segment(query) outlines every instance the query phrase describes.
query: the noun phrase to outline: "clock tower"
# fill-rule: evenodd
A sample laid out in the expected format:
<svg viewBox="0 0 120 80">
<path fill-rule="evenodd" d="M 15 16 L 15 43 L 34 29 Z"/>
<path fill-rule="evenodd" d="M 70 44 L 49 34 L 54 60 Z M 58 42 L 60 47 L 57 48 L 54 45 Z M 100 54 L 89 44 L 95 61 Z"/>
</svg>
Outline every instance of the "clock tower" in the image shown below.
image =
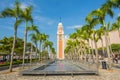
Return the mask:
<svg viewBox="0 0 120 80">
<path fill-rule="evenodd" d="M 64 34 L 62 22 L 60 21 L 58 24 L 57 38 L 57 59 L 59 60 L 63 60 L 64 58 Z"/>
</svg>

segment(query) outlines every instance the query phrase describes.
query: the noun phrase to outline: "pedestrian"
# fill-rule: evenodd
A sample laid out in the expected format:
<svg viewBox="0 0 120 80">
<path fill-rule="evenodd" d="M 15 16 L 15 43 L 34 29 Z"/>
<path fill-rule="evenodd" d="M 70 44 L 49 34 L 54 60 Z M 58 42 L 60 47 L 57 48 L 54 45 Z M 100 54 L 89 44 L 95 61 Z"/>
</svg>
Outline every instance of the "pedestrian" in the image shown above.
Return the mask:
<svg viewBox="0 0 120 80">
<path fill-rule="evenodd" d="M 117 64 L 118 62 L 118 58 L 116 56 L 115 60 Z"/>
</svg>

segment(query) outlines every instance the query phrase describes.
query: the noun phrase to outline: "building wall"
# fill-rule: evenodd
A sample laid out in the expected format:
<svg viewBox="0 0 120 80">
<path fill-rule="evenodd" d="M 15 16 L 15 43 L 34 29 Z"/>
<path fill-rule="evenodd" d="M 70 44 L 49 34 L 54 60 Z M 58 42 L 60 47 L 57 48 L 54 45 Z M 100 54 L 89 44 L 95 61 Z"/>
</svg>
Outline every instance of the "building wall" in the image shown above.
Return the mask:
<svg viewBox="0 0 120 80">
<path fill-rule="evenodd" d="M 120 44 L 120 40 L 119 35 L 117 30 L 115 31 L 113 31 L 109 32 L 109 38 L 108 36 L 110 44 Z M 101 40 L 98 40 L 97 45 L 98 48 L 102 47 Z M 105 40 L 105 36 L 102 36 L 103 41 L 103 45 L 105 48 L 106 45 Z M 92 45 L 94 49 L 95 48 L 94 43 L 94 42 L 90 40 L 90 45 L 92 48 Z"/>
</svg>

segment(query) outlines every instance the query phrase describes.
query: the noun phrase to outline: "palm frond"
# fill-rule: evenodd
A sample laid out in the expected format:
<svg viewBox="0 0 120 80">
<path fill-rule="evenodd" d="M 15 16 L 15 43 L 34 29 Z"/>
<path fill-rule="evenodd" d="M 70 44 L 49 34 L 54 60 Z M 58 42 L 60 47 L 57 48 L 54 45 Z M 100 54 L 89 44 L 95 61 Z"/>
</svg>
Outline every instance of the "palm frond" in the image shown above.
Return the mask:
<svg viewBox="0 0 120 80">
<path fill-rule="evenodd" d="M 14 10 L 9 8 L 7 8 L 5 9 L 1 12 L 1 15 L 4 17 L 12 17 L 16 16 Z"/>
<path fill-rule="evenodd" d="M 112 17 L 113 19 L 114 14 L 112 10 L 110 9 L 108 9 L 107 14 L 111 16 L 109 17 Z"/>
<path fill-rule="evenodd" d="M 1 13 L 0 11 L 0 18 L 4 18 L 3 17 Z"/>
<path fill-rule="evenodd" d="M 30 7 L 25 8 L 22 12 L 21 18 L 28 22 L 29 21 L 33 22 L 31 21 L 33 21 L 32 16 L 32 6 L 28 6 Z"/>
<path fill-rule="evenodd" d="M 15 30 L 23 21 L 24 20 L 17 20 L 14 25 Z"/>
<path fill-rule="evenodd" d="M 120 14 L 117 18 L 118 22 L 120 22 Z"/>
<path fill-rule="evenodd" d="M 113 23 L 111 29 L 112 30 L 114 30 L 119 29 L 119 25 L 117 23 Z"/>
</svg>

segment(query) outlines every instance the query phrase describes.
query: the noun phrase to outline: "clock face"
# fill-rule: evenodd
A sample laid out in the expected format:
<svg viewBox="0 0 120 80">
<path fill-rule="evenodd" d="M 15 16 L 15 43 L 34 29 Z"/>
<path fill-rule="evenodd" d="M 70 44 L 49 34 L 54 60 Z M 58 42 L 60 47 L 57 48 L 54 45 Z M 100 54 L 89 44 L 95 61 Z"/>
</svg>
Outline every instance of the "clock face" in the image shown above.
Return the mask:
<svg viewBox="0 0 120 80">
<path fill-rule="evenodd" d="M 59 33 L 62 33 L 62 28 L 60 26 L 59 31 Z"/>
<path fill-rule="evenodd" d="M 59 40 L 62 40 L 62 35 L 59 35 Z"/>
</svg>

